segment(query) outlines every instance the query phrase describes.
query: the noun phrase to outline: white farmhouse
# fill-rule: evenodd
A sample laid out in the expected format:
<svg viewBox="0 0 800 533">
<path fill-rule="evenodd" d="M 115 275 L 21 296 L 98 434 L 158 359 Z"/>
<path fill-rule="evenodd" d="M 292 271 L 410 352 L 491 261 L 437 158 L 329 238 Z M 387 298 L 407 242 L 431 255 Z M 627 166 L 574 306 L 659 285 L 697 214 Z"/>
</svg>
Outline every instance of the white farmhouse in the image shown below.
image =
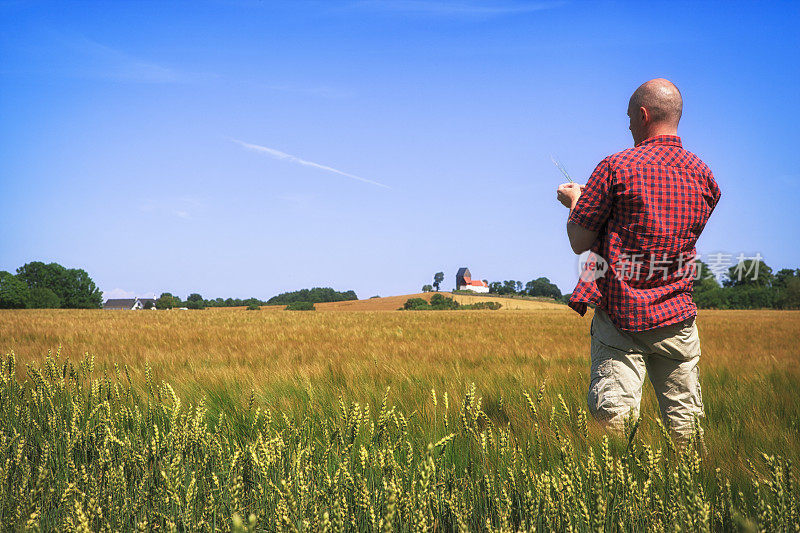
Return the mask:
<svg viewBox="0 0 800 533">
<path fill-rule="evenodd" d="M 488 282 L 481 280 L 473 280 L 471 277 L 471 273 L 467 267 L 461 267 L 456 274 L 456 286 L 458 290 L 466 290 L 478 293 L 488 293 L 489 291 Z"/>
<path fill-rule="evenodd" d="M 155 301 L 151 298 L 134 298 L 132 299 L 108 299 L 103 305 L 103 310 L 132 310 L 151 309 L 155 309 Z"/>
</svg>

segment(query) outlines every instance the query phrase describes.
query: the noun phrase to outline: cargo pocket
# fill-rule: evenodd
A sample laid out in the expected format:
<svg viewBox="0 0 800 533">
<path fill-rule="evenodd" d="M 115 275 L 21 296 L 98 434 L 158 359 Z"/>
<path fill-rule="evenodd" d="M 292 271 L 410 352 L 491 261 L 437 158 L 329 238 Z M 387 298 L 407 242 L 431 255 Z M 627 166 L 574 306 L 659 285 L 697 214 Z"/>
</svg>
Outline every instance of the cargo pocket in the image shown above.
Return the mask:
<svg viewBox="0 0 800 533">
<path fill-rule="evenodd" d="M 610 419 L 616 414 L 615 409 L 619 396 L 614 375 L 614 361 L 607 346 L 592 338 L 591 357 L 590 384 L 587 399 L 588 408 L 592 415 L 600 419 Z"/>
<path fill-rule="evenodd" d="M 699 416 L 704 416 L 704 405 L 702 395 L 702 390 L 699 373 L 699 368 L 695 367 L 694 371 L 695 373 L 696 395 L 696 399 L 699 409 Z"/>
</svg>

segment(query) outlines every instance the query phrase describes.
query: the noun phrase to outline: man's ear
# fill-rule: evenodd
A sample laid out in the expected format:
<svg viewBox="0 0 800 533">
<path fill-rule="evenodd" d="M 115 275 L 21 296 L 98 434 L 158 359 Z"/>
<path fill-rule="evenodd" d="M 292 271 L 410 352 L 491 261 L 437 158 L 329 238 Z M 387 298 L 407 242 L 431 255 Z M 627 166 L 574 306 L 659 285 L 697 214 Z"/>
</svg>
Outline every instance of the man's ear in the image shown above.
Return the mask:
<svg viewBox="0 0 800 533">
<path fill-rule="evenodd" d="M 642 124 L 646 124 L 650 122 L 649 114 L 648 110 L 644 107 L 643 106 L 639 108 L 640 118 L 641 116 L 641 122 Z"/>
</svg>

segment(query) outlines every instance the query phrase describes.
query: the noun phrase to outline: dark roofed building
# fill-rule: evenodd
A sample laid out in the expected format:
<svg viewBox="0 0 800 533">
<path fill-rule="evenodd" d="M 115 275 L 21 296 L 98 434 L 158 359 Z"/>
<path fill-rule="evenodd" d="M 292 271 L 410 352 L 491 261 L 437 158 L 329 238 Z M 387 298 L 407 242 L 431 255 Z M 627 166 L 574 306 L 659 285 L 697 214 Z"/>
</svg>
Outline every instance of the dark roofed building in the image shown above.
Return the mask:
<svg viewBox="0 0 800 533">
<path fill-rule="evenodd" d="M 457 271 L 456 278 L 456 286 L 458 290 L 467 290 L 482 293 L 489 293 L 488 283 L 481 280 L 473 280 L 471 277 L 471 273 L 467 267 L 462 267 Z"/>
<path fill-rule="evenodd" d="M 134 298 L 132 299 L 108 299 L 103 305 L 103 310 L 130 310 L 151 309 L 155 309 L 155 300 L 151 298 Z"/>
<path fill-rule="evenodd" d="M 471 278 L 471 273 L 467 267 L 462 267 L 457 271 L 456 278 L 456 287 L 461 287 L 459 286 L 465 285 L 465 278 Z"/>
<path fill-rule="evenodd" d="M 134 298 L 132 299 L 110 299 L 106 301 L 103 305 L 103 309 L 110 310 L 133 310 L 138 299 Z"/>
</svg>

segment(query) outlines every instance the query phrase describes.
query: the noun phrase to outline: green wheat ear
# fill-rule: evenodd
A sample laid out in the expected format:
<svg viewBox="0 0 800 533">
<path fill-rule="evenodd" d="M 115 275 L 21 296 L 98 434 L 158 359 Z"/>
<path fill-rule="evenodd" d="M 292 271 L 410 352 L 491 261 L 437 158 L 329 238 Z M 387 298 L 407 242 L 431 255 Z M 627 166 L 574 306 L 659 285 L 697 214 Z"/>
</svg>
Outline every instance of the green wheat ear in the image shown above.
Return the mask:
<svg viewBox="0 0 800 533">
<path fill-rule="evenodd" d="M 800 515 L 800 492 L 791 459 L 762 452 L 757 466 L 746 456 L 748 479 L 733 485 L 716 465 L 707 466 L 697 417 L 693 436 L 674 443 L 660 416 L 654 419 L 665 441 L 661 443 L 644 417 L 628 418 L 623 436 L 590 438 L 584 408 L 575 409 L 557 389 L 546 395 L 545 378 L 535 398 L 523 390 L 524 404 L 511 390 L 498 409 L 485 409 L 476 384 L 464 388 L 460 423 L 440 434 L 435 420 L 390 404 L 388 386 L 378 409 L 371 415 L 366 401 L 334 404 L 293 419 L 277 404 L 275 420 L 254 392 L 212 415 L 205 400 L 182 399 L 166 381 L 155 386 L 149 364 L 142 384 L 123 390 L 118 377 L 93 378 L 89 354 L 80 363 L 82 371 L 62 372 L 48 354 L 43 365 L 27 364 L 25 377 L 15 374 L 16 360 L 13 352 L 0 362 L 0 531 L 138 531 L 164 530 L 201 531 L 227 529 L 241 533 L 260 531 L 383 531 L 397 533 L 421 531 L 644 530 L 726 531 L 731 530 L 795 531 Z M 534 418 L 515 435 L 513 426 L 525 424 L 527 417 L 499 420 L 496 412 L 520 413 L 528 409 Z M 449 417 L 447 392 L 430 389 L 430 399 L 444 404 L 445 422 Z M 549 407 L 551 416 L 537 417 Z M 417 403 L 428 403 L 427 392 Z"/>
<path fill-rule="evenodd" d="M 574 182 L 570 176 L 561 162 L 551 155 L 551 160 L 556 167 L 561 173 L 570 183 L 574 183 Z"/>
</svg>

